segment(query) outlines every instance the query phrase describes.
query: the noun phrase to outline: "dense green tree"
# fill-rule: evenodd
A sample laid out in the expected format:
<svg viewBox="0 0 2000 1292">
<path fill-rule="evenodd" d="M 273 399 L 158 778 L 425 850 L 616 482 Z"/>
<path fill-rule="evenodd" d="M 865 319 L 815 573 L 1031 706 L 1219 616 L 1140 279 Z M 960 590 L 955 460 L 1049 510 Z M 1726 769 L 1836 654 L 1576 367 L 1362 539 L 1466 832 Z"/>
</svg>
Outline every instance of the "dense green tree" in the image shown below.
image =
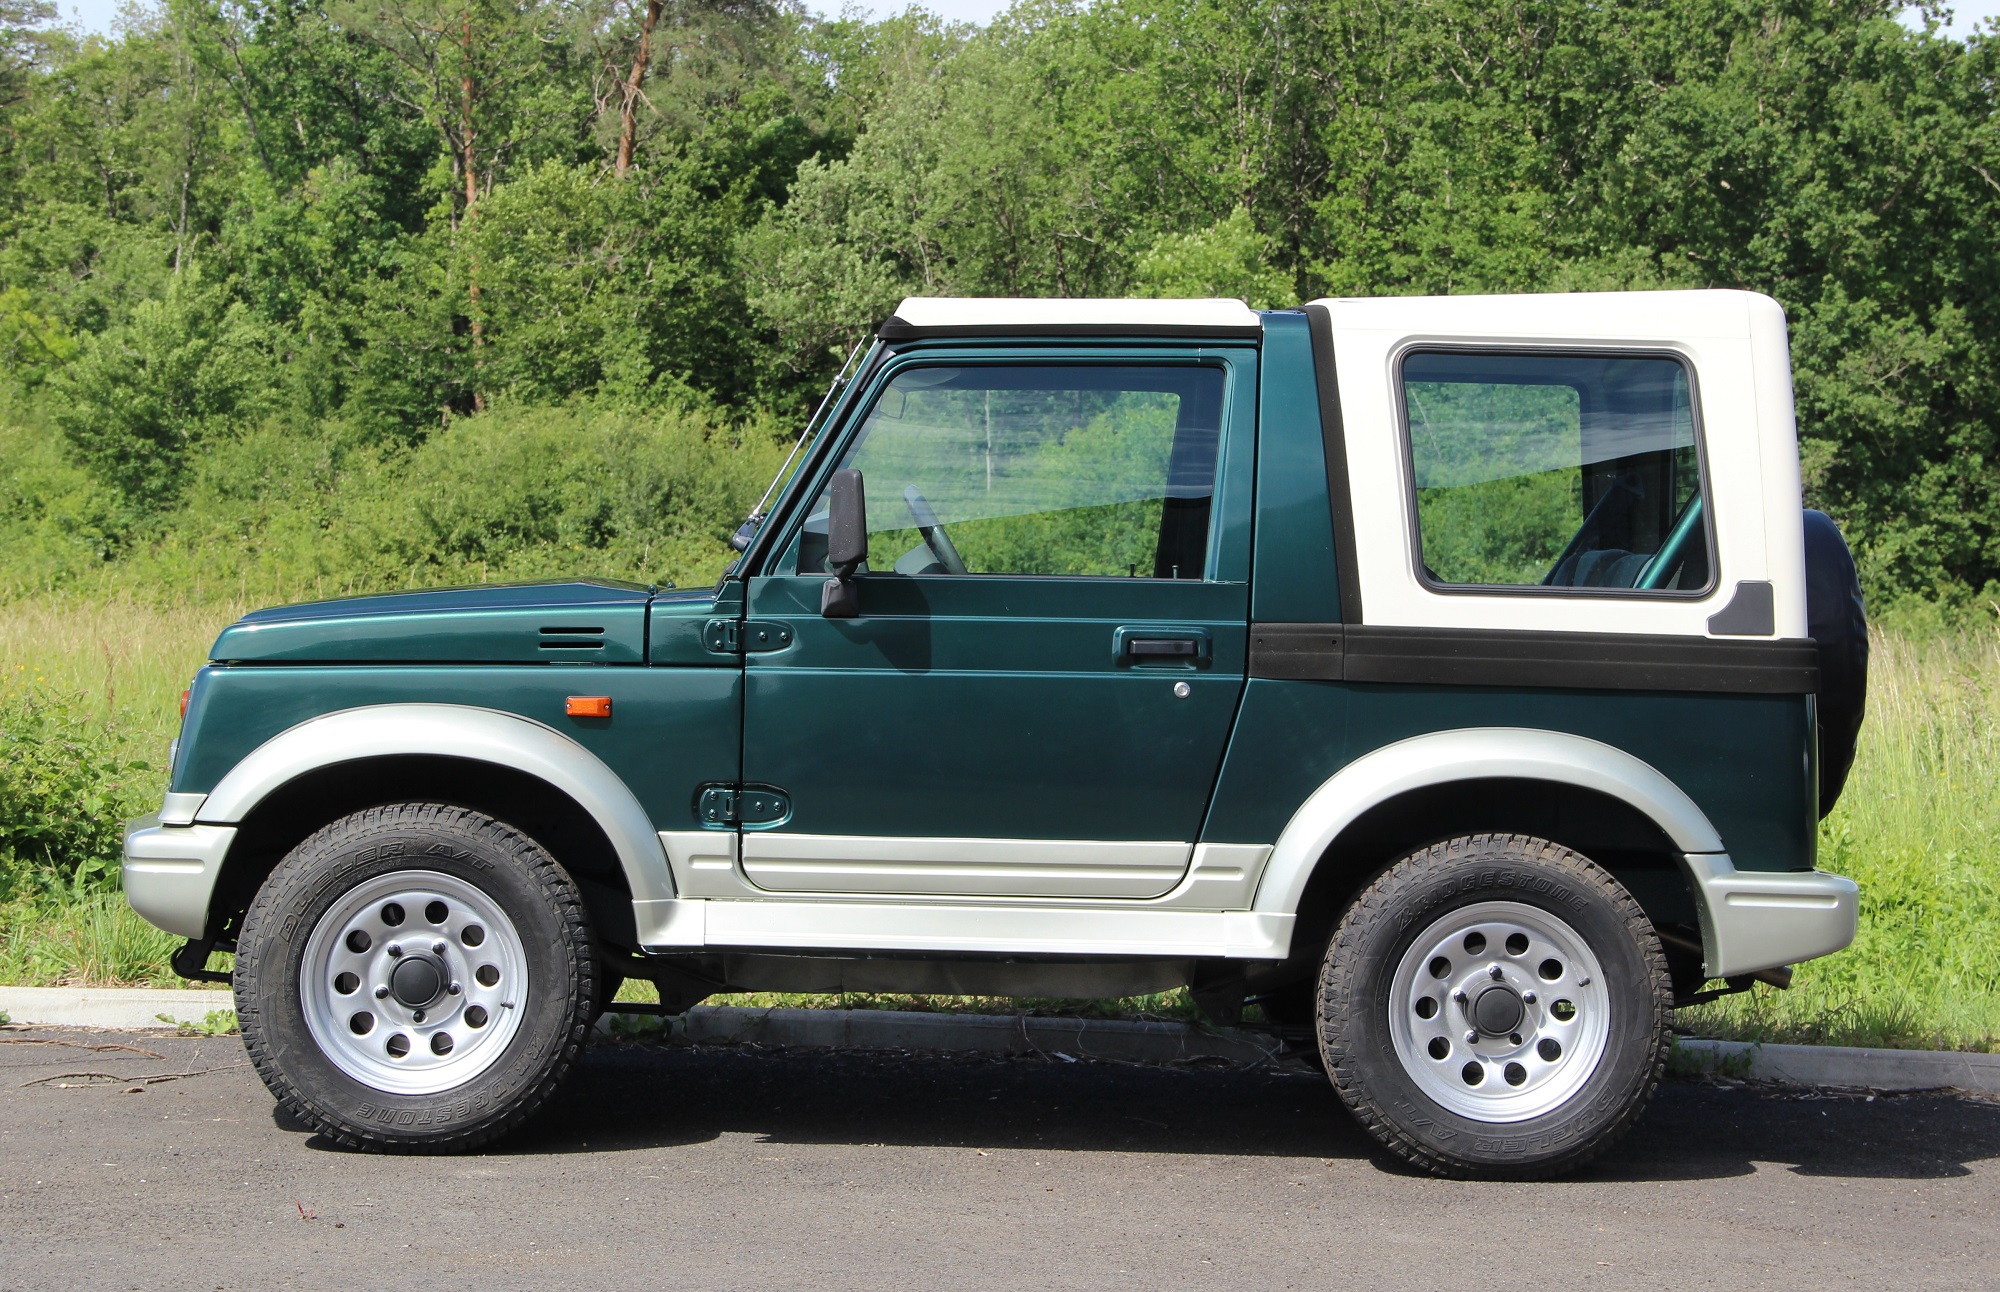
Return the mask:
<svg viewBox="0 0 2000 1292">
<path fill-rule="evenodd" d="M 290 434 L 365 453 L 413 453 L 488 401 L 517 418 L 556 404 L 640 416 L 797 414 L 840 359 L 907 293 L 1233 295 L 1276 306 L 1327 294 L 1741 287 L 1772 293 L 1789 311 L 1809 501 L 1832 510 L 1860 549 L 1871 592 L 1969 602 L 2000 587 L 2000 155 L 2000 39 L 1906 31 L 1883 0 L 1022 0 L 983 31 L 914 11 L 877 21 L 814 18 L 783 0 L 162 0 L 109 40 L 52 29 L 38 0 L 0 0 L 0 404 L 22 437 L 58 428 L 61 454 L 108 498 L 141 529 L 239 445 Z M 53 479 L 44 444 L 20 479 Z"/>
</svg>

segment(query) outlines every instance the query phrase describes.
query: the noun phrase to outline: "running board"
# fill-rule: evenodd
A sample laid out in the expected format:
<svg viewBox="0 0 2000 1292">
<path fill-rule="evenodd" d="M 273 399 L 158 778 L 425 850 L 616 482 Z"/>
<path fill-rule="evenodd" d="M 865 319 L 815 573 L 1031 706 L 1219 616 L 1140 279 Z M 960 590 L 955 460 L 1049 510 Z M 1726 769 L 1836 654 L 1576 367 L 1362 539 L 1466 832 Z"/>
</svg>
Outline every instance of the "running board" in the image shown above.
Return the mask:
<svg viewBox="0 0 2000 1292">
<path fill-rule="evenodd" d="M 821 899 L 812 901 L 670 899 L 633 902 L 640 943 L 649 953 L 708 947 L 1079 956 L 1160 956 L 1276 960 L 1287 956 L 1295 916 L 1279 913 L 1061 907 L 988 904 L 870 903 Z"/>
</svg>

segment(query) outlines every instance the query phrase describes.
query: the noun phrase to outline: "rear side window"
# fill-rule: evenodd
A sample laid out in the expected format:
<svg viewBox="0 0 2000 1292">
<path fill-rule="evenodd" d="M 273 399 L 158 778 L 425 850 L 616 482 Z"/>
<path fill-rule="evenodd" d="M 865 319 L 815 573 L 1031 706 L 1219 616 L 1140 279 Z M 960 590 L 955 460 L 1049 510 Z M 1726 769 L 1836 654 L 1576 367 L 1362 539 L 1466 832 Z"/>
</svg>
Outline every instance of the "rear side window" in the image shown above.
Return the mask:
<svg viewBox="0 0 2000 1292">
<path fill-rule="evenodd" d="M 1422 569 L 1427 582 L 1447 586 L 1655 592 L 1702 590 L 1710 585 L 1711 559 L 1694 409 L 1687 368 L 1666 357 L 1416 351 L 1402 360 L 1401 379 Z"/>
</svg>

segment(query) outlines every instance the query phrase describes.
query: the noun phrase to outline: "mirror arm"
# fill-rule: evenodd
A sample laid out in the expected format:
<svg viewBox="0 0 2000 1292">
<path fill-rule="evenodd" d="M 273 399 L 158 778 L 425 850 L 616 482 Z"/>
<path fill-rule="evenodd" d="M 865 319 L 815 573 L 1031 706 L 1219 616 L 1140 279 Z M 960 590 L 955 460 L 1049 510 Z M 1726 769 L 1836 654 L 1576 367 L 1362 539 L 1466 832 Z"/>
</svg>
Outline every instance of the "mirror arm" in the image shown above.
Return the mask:
<svg viewBox="0 0 2000 1292">
<path fill-rule="evenodd" d="M 824 618 L 853 618 L 859 615 L 858 597 L 851 576 L 838 576 L 827 579 L 823 584 L 820 612 Z"/>
</svg>

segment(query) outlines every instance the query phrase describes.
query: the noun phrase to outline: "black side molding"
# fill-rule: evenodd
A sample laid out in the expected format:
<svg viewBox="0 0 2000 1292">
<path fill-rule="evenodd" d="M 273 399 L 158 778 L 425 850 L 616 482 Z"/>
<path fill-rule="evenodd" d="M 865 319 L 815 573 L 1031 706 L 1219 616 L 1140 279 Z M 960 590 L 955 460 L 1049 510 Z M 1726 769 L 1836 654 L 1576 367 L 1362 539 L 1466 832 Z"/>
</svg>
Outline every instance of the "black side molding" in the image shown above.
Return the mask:
<svg viewBox="0 0 2000 1292">
<path fill-rule="evenodd" d="M 1252 677 L 1286 680 L 1341 680 L 1344 675 L 1345 626 L 1339 624 L 1281 623 L 1252 624 L 1249 651 L 1249 670 Z"/>
<path fill-rule="evenodd" d="M 1721 641 L 1684 636 L 1419 628 L 1330 624 L 1252 624 L 1248 671 L 1253 678 L 1398 684 L 1750 694 L 1809 694 L 1818 689 L 1818 650 L 1810 640 Z"/>
</svg>

